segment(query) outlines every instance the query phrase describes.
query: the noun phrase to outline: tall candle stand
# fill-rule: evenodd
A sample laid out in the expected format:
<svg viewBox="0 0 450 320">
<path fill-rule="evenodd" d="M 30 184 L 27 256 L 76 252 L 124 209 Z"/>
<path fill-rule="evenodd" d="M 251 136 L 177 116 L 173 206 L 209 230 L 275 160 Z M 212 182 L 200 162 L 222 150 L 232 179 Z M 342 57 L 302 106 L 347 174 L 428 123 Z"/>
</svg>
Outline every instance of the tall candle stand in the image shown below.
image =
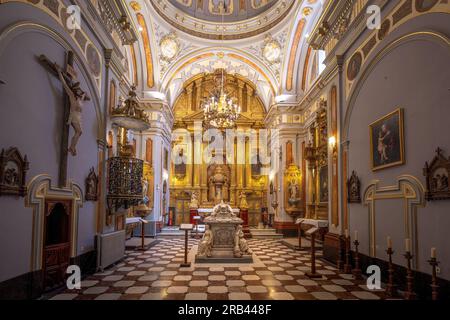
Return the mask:
<svg viewBox="0 0 450 320">
<path fill-rule="evenodd" d="M 357 239 L 353 242 L 355 246 L 355 257 L 354 259 L 355 263 L 355 267 L 353 270 L 353 274 L 355 278 L 355 279 L 359 280 L 362 279 L 362 272 L 359 265 L 359 254 L 358 247 L 360 243 Z"/>
<path fill-rule="evenodd" d="M 404 256 L 407 260 L 407 274 L 406 278 L 407 282 L 406 286 L 405 299 L 408 300 L 413 300 L 417 297 L 413 289 L 414 278 L 411 266 L 411 261 L 413 257 L 412 253 L 408 251 L 404 254 Z"/>
<path fill-rule="evenodd" d="M 394 270 L 392 260 L 392 256 L 394 253 L 393 249 L 390 246 L 386 251 L 389 257 L 388 270 L 388 283 L 387 283 L 385 292 L 388 297 L 394 297 L 397 295 L 397 291 L 396 287 L 394 283 Z"/>
<path fill-rule="evenodd" d="M 429 263 L 432 267 L 432 281 L 431 285 L 432 293 L 432 300 L 438 300 L 438 292 L 439 286 L 437 283 L 437 270 L 436 270 L 439 263 L 436 258 L 437 257 L 433 257 L 428 260 Z"/>
<path fill-rule="evenodd" d="M 339 242 L 340 242 L 338 254 L 337 263 L 337 268 L 339 271 L 343 270 L 344 261 L 342 260 L 343 252 L 341 245 L 342 241 L 341 243 L 342 238 L 340 236 Z"/>
<path fill-rule="evenodd" d="M 347 236 L 345 238 L 345 261 L 344 268 L 343 272 L 346 274 L 351 274 L 350 254 L 350 238 L 351 237 Z"/>
</svg>

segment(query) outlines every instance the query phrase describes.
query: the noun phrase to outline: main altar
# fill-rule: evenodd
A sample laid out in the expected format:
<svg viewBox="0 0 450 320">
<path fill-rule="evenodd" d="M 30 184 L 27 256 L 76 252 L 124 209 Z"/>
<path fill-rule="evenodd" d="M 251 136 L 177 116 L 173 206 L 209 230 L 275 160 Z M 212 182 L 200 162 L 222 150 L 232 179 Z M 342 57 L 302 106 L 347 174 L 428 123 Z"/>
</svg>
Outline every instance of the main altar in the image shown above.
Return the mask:
<svg viewBox="0 0 450 320">
<path fill-rule="evenodd" d="M 205 232 L 202 239 L 199 244 L 196 259 L 196 263 L 253 263 L 252 253 L 245 238 L 242 225 L 244 221 L 234 213 L 230 205 L 223 202 L 223 201 L 214 207 L 211 214 L 204 219 L 205 226 Z"/>
</svg>

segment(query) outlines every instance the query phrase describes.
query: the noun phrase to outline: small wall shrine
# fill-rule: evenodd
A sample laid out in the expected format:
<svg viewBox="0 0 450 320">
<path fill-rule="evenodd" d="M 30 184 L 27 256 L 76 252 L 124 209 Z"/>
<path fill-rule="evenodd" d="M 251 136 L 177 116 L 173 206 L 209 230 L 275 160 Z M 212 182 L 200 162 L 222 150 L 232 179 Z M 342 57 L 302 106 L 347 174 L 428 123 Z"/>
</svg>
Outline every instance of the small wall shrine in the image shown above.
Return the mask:
<svg viewBox="0 0 450 320">
<path fill-rule="evenodd" d="M 24 158 L 16 147 L 12 147 L 7 150 L 2 149 L 0 156 L 0 195 L 14 195 L 24 197 L 27 191 L 26 184 L 26 173 L 29 169 L 29 163 L 25 154 Z"/>
</svg>

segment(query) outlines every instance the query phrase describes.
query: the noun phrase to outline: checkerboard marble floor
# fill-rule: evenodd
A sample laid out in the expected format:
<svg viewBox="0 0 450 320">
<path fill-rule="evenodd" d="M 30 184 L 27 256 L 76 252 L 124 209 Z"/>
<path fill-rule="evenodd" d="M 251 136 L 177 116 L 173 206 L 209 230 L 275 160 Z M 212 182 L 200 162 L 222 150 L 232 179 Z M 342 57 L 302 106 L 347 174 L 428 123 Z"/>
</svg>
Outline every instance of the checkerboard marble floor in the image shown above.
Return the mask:
<svg viewBox="0 0 450 320">
<path fill-rule="evenodd" d="M 113 300 L 117 299 L 156 300 L 164 299 L 185 300 L 265 300 L 269 299 L 284 300 L 384 299 L 384 291 L 370 291 L 363 281 L 355 281 L 351 275 L 339 274 L 335 268 L 320 260 L 317 263 L 317 272 L 323 275 L 321 279 L 310 279 L 304 274 L 310 270 L 310 255 L 308 251 L 299 251 L 293 250 L 282 244 L 280 240 L 250 239 L 249 244 L 254 254 L 255 260 L 254 264 L 226 264 L 214 265 L 194 264 L 188 268 L 180 268 L 179 264 L 184 260 L 184 238 L 167 238 L 145 252 L 128 251 L 124 261 L 108 270 L 92 275 L 82 282 L 82 288 L 78 290 L 67 290 L 51 297 L 51 299 L 80 300 Z M 197 248 L 197 240 L 190 240 L 189 251 L 189 259 L 193 259 Z M 321 252 L 317 252 L 320 258 Z"/>
</svg>

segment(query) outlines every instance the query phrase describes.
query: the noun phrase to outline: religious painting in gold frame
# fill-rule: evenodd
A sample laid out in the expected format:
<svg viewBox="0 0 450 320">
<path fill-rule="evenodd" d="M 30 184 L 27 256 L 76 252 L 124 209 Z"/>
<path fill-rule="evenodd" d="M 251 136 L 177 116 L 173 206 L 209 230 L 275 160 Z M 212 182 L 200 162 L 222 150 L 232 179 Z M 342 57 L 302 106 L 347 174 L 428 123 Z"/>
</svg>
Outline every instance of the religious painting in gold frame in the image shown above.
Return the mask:
<svg viewBox="0 0 450 320">
<path fill-rule="evenodd" d="M 369 125 L 370 137 L 371 159 L 370 157 L 372 171 L 374 171 L 405 164 L 404 153 L 404 112 L 402 108 L 399 108 Z"/>
</svg>

